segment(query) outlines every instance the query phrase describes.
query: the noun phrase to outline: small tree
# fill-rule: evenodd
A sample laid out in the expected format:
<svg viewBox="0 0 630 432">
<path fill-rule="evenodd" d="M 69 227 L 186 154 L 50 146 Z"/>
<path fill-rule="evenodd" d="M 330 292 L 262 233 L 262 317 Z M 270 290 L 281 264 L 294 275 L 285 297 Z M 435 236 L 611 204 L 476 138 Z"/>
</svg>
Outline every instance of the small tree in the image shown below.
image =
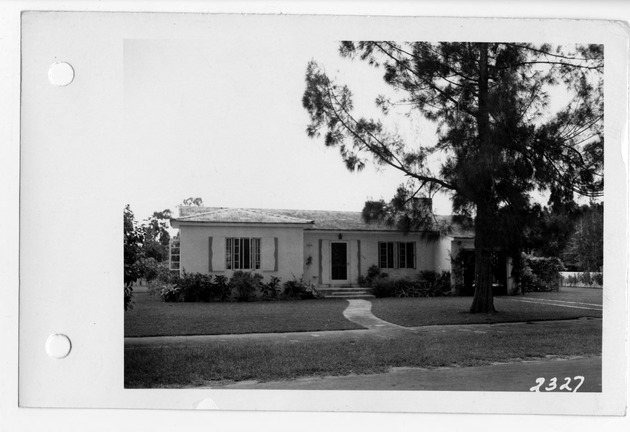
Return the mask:
<svg viewBox="0 0 630 432">
<path fill-rule="evenodd" d="M 124 210 L 123 221 L 124 237 L 123 235 L 124 269 L 124 307 L 125 311 L 131 308 L 131 304 L 133 293 L 133 285 L 138 279 L 142 277 L 142 270 L 141 261 L 144 256 L 142 251 L 143 239 L 143 230 L 135 224 L 134 215 L 129 205 L 126 205 Z"/>
<path fill-rule="evenodd" d="M 190 197 L 183 200 L 183 204 L 186 206 L 203 206 L 203 202 L 202 198 L 198 197 L 195 198 L 191 197 Z"/>
<path fill-rule="evenodd" d="M 170 237 L 168 230 L 168 222 L 171 217 L 171 212 L 168 208 L 160 212 L 154 212 L 151 217 L 144 221 L 142 225 L 143 237 L 143 252 L 146 258 L 153 258 L 158 262 L 162 262 L 168 260 Z"/>
<path fill-rule="evenodd" d="M 563 254 L 563 258 L 566 264 L 581 271 L 592 272 L 600 272 L 603 265 L 603 204 L 592 204 L 588 209 L 575 223 L 566 248 Z"/>
</svg>

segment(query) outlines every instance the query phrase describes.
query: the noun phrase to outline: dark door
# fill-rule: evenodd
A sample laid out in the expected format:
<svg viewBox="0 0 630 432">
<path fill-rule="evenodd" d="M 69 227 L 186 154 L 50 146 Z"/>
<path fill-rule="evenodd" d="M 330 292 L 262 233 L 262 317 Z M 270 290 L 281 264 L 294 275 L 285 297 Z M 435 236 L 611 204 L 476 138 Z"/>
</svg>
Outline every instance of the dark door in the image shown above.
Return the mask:
<svg viewBox="0 0 630 432">
<path fill-rule="evenodd" d="M 347 280 L 347 243 L 335 242 L 331 244 L 331 280 Z"/>
<path fill-rule="evenodd" d="M 507 295 L 507 268 L 506 270 L 507 254 L 502 251 L 498 251 L 493 253 L 491 259 L 492 265 L 493 287 L 493 295 Z"/>
<path fill-rule="evenodd" d="M 460 253 L 462 254 L 463 268 L 464 286 L 463 291 L 461 295 L 471 296 L 474 295 L 475 269 L 475 251 L 464 250 Z"/>
</svg>

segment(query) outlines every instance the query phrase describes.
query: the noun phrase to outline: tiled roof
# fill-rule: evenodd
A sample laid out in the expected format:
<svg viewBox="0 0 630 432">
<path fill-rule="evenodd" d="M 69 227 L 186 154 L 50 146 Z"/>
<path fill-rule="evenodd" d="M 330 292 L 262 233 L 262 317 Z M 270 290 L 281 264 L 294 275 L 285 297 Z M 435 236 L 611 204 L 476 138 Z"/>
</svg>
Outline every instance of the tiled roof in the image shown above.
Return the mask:
<svg viewBox="0 0 630 432">
<path fill-rule="evenodd" d="M 307 229 L 341 231 L 398 231 L 396 227 L 378 223 L 367 223 L 363 221 L 361 212 L 343 211 L 308 210 L 274 209 L 214 208 L 210 207 L 180 206 L 180 217 L 174 219 L 181 222 L 232 223 L 311 224 Z M 463 227 L 453 221 L 451 216 L 436 215 L 436 230 L 446 231 L 451 235 L 458 237 L 474 237 L 472 230 Z"/>
<path fill-rule="evenodd" d="M 243 223 L 280 224 L 313 224 L 312 220 L 293 217 L 258 209 L 227 208 L 189 207 L 180 207 L 180 217 L 175 220 L 185 222 Z"/>
</svg>

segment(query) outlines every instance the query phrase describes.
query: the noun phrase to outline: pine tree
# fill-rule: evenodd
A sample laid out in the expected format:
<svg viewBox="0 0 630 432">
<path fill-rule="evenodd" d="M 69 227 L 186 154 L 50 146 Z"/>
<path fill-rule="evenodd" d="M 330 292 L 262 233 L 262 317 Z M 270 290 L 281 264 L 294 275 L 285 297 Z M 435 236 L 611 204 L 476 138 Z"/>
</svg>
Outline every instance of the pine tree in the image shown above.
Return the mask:
<svg viewBox="0 0 630 432">
<path fill-rule="evenodd" d="M 376 41 L 372 42 L 341 42 L 340 53 L 343 57 L 358 59 L 382 71 L 385 82 L 402 97 L 395 100 L 382 95 L 376 96 L 376 105 L 382 109 L 382 117 L 375 119 L 354 116 L 353 93 L 347 86 L 334 83 L 314 60 L 308 64 L 303 105 L 311 117 L 306 133 L 315 139 L 323 134 L 325 146 L 337 147 L 347 168 L 360 171 L 369 161 L 399 170 L 410 181 L 400 187 L 391 201 L 367 202 L 363 214 L 369 220 L 407 221 L 403 225 L 408 229 L 429 227 L 430 221 L 412 214 L 413 206 L 407 205 L 417 197 L 442 191 L 450 194 L 455 214 L 474 218 L 476 267 L 475 290 L 471 312 L 494 312 L 491 279 L 491 258 L 493 251 L 502 248 L 515 255 L 522 246 L 524 229 L 534 218 L 532 195 L 535 191 L 548 192 L 552 205 L 572 202 L 576 196 L 599 197 L 603 190 L 603 47 L 599 45 L 576 46 L 571 49 L 522 43 L 402 43 Z M 386 120 L 393 107 L 408 106 L 436 125 L 437 143 L 433 145 L 407 141 L 402 135 L 388 129 Z M 550 109 L 552 88 L 564 88 L 569 101 L 560 109 Z M 432 167 L 437 155 L 442 157 L 439 169 Z"/>
</svg>

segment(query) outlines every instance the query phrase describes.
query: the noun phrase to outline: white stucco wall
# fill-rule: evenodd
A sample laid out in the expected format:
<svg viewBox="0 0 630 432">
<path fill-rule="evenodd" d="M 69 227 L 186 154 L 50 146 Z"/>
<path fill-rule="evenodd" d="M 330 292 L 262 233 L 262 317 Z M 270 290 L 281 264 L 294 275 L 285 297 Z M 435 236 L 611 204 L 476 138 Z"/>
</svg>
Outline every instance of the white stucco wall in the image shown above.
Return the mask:
<svg viewBox="0 0 630 432">
<path fill-rule="evenodd" d="M 356 285 L 359 275 L 366 276 L 368 268 L 373 265 L 378 265 L 378 242 L 416 242 L 416 268 L 406 269 L 382 269 L 393 278 L 406 277 L 414 277 L 419 271 L 426 270 L 441 271 L 451 269 L 450 258 L 454 242 L 447 238 L 431 241 L 422 238 L 417 234 L 405 234 L 393 232 L 341 232 L 306 230 L 301 226 L 278 226 L 246 225 L 212 226 L 200 225 L 180 225 L 180 268 L 190 273 L 223 274 L 230 277 L 234 270 L 225 270 L 225 238 L 231 237 L 261 238 L 261 269 L 255 271 L 261 274 L 268 280 L 272 276 L 280 277 L 282 281 L 302 278 L 317 285 Z M 332 281 L 331 276 L 331 245 L 334 241 L 347 243 L 348 267 L 348 279 L 341 281 Z"/>
<path fill-rule="evenodd" d="M 447 271 L 451 271 L 451 237 L 439 237 L 441 238 L 433 243 L 434 251 L 434 266 L 433 270 L 437 272 Z"/>
<path fill-rule="evenodd" d="M 251 270 L 261 274 L 268 280 L 272 275 L 281 278 L 283 282 L 294 278 L 301 279 L 304 267 L 304 248 L 302 227 L 284 226 L 224 226 L 182 225 L 180 229 L 180 257 L 181 269 L 191 273 L 218 274 L 223 274 L 229 277 L 233 274 L 233 270 L 225 270 L 225 238 L 233 237 L 261 238 L 261 270 Z M 277 264 L 276 262 L 275 239 L 277 239 Z M 212 252 L 212 267 L 211 263 L 211 250 Z"/>
</svg>

